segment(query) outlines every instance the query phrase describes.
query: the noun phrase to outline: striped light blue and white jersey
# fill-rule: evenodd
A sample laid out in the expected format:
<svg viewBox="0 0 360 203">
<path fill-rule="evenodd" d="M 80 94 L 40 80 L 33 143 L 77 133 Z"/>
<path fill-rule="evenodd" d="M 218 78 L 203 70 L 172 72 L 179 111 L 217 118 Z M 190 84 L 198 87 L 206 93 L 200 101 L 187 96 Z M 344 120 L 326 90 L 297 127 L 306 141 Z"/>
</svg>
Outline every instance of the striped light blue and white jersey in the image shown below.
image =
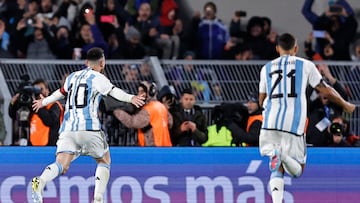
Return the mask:
<svg viewBox="0 0 360 203">
<path fill-rule="evenodd" d="M 307 60 L 296 56 L 284 55 L 273 60 L 262 67 L 260 77 L 259 92 L 267 94 L 263 104 L 263 116 L 264 118 L 262 126 L 263 129 L 278 130 L 287 132 L 298 135 L 303 135 L 306 122 L 307 110 L 306 88 L 308 85 L 315 87 L 321 83 L 322 77 L 315 65 L 315 64 Z"/>
<path fill-rule="evenodd" d="M 101 129 L 101 124 L 99 120 L 98 113 L 99 104 L 101 99 L 102 95 L 107 95 L 111 91 L 114 86 L 113 85 L 108 78 L 101 73 L 95 71 L 90 68 L 87 68 L 82 70 L 74 72 L 67 77 L 63 86 L 64 90 L 67 94 L 67 98 L 64 115 L 64 119 L 60 128 L 59 132 L 70 131 L 95 131 Z"/>
</svg>

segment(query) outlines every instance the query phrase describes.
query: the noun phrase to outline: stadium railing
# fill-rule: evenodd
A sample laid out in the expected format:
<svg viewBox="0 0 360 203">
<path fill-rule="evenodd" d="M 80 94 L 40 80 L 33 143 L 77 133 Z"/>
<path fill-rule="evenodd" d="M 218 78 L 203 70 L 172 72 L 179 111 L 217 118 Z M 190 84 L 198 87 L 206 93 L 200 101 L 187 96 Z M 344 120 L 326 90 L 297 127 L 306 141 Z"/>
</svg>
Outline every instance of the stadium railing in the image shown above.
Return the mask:
<svg viewBox="0 0 360 203">
<path fill-rule="evenodd" d="M 136 93 L 138 83 L 142 80 L 151 80 L 156 82 L 160 88 L 164 85 L 173 85 L 178 94 L 183 88 L 191 87 L 197 90 L 197 103 L 202 106 L 210 123 L 211 117 L 211 111 L 214 106 L 223 102 L 245 102 L 248 95 L 258 89 L 259 73 L 262 66 L 265 65 L 266 61 L 251 61 L 195 60 L 160 60 L 156 57 L 150 57 L 143 60 L 106 60 L 106 66 L 105 73 L 115 85 L 131 93 Z M 7 115 L 7 109 L 12 95 L 16 93 L 21 83 L 24 82 L 21 78 L 25 75 L 32 81 L 38 78 L 43 78 L 47 80 L 51 91 L 56 90 L 61 84 L 65 76 L 74 71 L 85 67 L 84 61 L 68 60 L 35 60 L 13 59 L 2 59 L 0 65 L 1 102 L 7 128 L 8 135 L 6 141 L 10 144 L 11 136 L 11 120 Z M 331 72 L 346 88 L 350 95 L 349 100 L 360 106 L 360 67 L 359 63 L 353 62 L 320 62 L 328 64 Z M 356 112 L 350 117 L 352 130 L 359 135 L 360 133 L 359 121 L 360 117 L 360 110 L 357 108 Z M 184 69 L 191 70 L 186 72 Z"/>
</svg>

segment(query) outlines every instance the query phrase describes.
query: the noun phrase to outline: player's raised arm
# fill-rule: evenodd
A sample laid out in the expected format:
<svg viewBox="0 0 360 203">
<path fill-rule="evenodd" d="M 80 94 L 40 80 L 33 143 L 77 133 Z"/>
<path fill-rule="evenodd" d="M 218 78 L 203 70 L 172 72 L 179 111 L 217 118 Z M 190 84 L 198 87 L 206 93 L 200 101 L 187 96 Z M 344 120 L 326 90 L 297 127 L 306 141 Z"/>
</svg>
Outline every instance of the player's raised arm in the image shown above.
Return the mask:
<svg viewBox="0 0 360 203">
<path fill-rule="evenodd" d="M 32 107 L 35 112 L 36 112 L 41 108 L 49 104 L 64 98 L 65 96 L 63 90 L 59 89 L 57 90 L 47 97 L 43 97 L 37 100 L 34 100 L 33 103 Z"/>
<path fill-rule="evenodd" d="M 356 106 L 353 104 L 344 100 L 336 90 L 331 87 L 327 85 L 322 82 L 323 83 L 321 83 L 315 87 L 316 89 L 317 90 L 331 101 L 340 106 L 344 109 L 345 112 L 350 113 L 354 112 Z"/>
<path fill-rule="evenodd" d="M 140 107 L 144 105 L 145 103 L 145 98 L 144 96 L 140 96 L 129 94 L 119 88 L 115 87 L 113 87 L 111 91 L 110 91 L 108 95 L 109 95 L 120 101 L 128 102 L 133 104 L 137 107 Z"/>
</svg>

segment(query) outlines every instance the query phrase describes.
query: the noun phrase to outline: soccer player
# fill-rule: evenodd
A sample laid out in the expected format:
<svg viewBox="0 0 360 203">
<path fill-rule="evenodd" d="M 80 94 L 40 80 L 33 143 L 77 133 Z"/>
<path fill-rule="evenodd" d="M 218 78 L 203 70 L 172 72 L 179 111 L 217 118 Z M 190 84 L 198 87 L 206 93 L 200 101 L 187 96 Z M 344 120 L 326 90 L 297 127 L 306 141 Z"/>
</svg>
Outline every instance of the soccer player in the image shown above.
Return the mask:
<svg viewBox="0 0 360 203">
<path fill-rule="evenodd" d="M 46 183 L 52 180 L 58 176 L 66 173 L 69 168 L 71 162 L 76 159 L 79 155 L 87 155 L 93 157 L 97 163 L 95 175 L 95 180 L 94 203 L 99 203 L 103 202 L 103 195 L 106 189 L 109 179 L 110 161 L 110 154 L 108 144 L 106 143 L 105 136 L 101 128 L 101 124 L 98 117 L 98 109 L 101 95 L 109 95 L 118 100 L 131 103 L 138 107 L 144 105 L 144 98 L 126 93 L 112 84 L 107 77 L 102 74 L 105 67 L 105 59 L 103 50 L 96 47 L 91 49 L 87 53 L 86 62 L 87 68 L 74 72 L 67 77 L 63 86 L 48 97 L 33 101 L 33 109 L 36 111 L 42 107 L 67 96 L 65 108 L 64 119 L 61 125 L 59 139 L 57 143 L 56 157 L 56 161 L 46 167 L 40 176 L 32 178 L 32 196 L 34 203 L 42 203 L 42 193 Z"/>
<path fill-rule="evenodd" d="M 264 107 L 263 116 L 264 118 L 259 140 L 259 148 L 262 156 L 268 156 L 270 159 L 269 166 L 271 173 L 269 184 L 271 191 L 272 199 L 274 203 L 281 203 L 283 198 L 284 184 L 283 178 L 285 170 L 291 176 L 296 178 L 300 176 L 303 172 L 306 161 L 306 146 L 304 134 L 307 110 L 307 104 L 305 90 L 307 85 L 311 85 L 315 89 L 335 103 L 342 107 L 344 111 L 350 113 L 354 111 L 356 106 L 347 102 L 332 88 L 323 81 L 321 75 L 312 62 L 296 56 L 298 48 L 295 38 L 290 33 L 286 33 L 279 36 L 276 49 L 280 56 L 263 66 L 260 74 L 259 95 L 259 104 Z"/>
</svg>

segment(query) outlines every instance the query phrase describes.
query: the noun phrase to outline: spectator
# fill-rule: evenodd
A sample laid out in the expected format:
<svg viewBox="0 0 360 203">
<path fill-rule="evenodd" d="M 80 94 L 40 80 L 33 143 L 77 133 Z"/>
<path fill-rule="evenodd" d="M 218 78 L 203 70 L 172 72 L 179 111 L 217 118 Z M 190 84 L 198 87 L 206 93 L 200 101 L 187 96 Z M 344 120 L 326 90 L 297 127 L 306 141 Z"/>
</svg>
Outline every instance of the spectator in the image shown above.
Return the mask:
<svg viewBox="0 0 360 203">
<path fill-rule="evenodd" d="M 278 53 L 276 51 L 276 47 L 277 43 L 278 33 L 272 29 L 272 22 L 270 18 L 268 17 L 262 17 L 263 23 L 263 29 L 264 35 L 266 38 L 267 43 L 266 47 L 269 49 L 266 52 L 266 57 L 270 59 L 272 59 L 278 57 Z"/>
<path fill-rule="evenodd" d="M 321 16 L 319 16 L 315 13 L 312 10 L 312 6 L 314 2 L 314 0 L 305 0 L 302 10 L 302 13 L 306 19 L 313 27 L 317 24 L 321 17 Z M 325 15 L 326 15 L 326 12 L 330 13 L 330 6 L 334 6 L 334 2 L 335 3 L 339 6 L 343 7 L 346 11 L 346 13 L 350 16 L 354 15 L 354 11 L 353 10 L 346 0 L 337 0 L 335 1 L 329 0 L 329 6 L 328 10 L 323 13 L 322 16 Z"/>
<path fill-rule="evenodd" d="M 7 0 L 0 0 L 0 15 L 3 15 L 7 12 L 8 6 Z"/>
<path fill-rule="evenodd" d="M 204 6 L 204 16 L 202 19 L 199 12 L 195 13 L 191 23 L 191 27 L 189 31 L 189 43 L 192 49 L 197 51 L 198 58 L 203 59 L 221 59 L 223 55 L 223 51 L 226 44 L 229 39 L 229 34 L 228 30 L 225 25 L 221 20 L 216 17 L 217 7 L 213 2 L 207 2 Z"/>
<path fill-rule="evenodd" d="M 149 3 L 144 2 L 140 5 L 137 16 L 130 18 L 129 22 L 128 23 L 129 26 L 133 26 L 135 28 L 141 33 L 141 37 L 142 43 L 145 47 L 146 51 L 146 55 L 157 55 L 158 53 L 156 42 L 156 40 L 158 36 L 158 30 L 159 22 L 152 16 L 151 15 L 151 8 Z M 125 28 L 125 32 L 127 32 L 127 28 Z"/>
<path fill-rule="evenodd" d="M 29 0 L 27 4 L 22 1 L 21 0 L 18 2 L 19 8 L 24 10 L 24 12 L 21 18 L 25 18 L 27 20 L 31 19 L 32 20 L 34 19 L 39 12 L 40 8 L 39 2 L 36 0 Z M 26 6 L 27 5 L 27 8 Z"/>
<path fill-rule="evenodd" d="M 0 16 L 0 58 L 13 58 L 13 56 L 11 52 L 11 45 L 10 36 L 8 32 L 6 32 L 6 20 L 5 18 Z"/>
<path fill-rule="evenodd" d="M 342 114 L 342 108 L 329 101 L 328 98 L 322 95 L 311 89 L 308 89 L 307 92 L 309 98 L 308 123 L 307 133 L 306 139 L 307 143 L 314 146 L 329 146 L 329 140 L 327 135 L 326 137 L 326 130 L 331 122 L 331 118 Z M 342 86 L 339 81 L 336 80 L 331 73 L 327 65 L 323 64 L 319 64 L 318 68 L 320 72 L 328 83 L 331 86 L 347 101 L 347 95 L 344 88 Z"/>
<path fill-rule="evenodd" d="M 16 58 L 26 58 L 26 54 L 28 45 L 31 40 L 32 40 L 34 31 L 32 26 L 31 26 L 35 21 L 35 15 L 37 14 L 39 7 L 37 0 L 31 0 L 27 3 L 22 1 L 18 1 L 18 5 L 17 14 L 14 20 L 14 22 L 12 30 L 13 34 L 11 36 L 11 42 L 13 42 L 14 46 L 14 50 L 13 52 Z"/>
<path fill-rule="evenodd" d="M 182 90 L 181 95 L 180 102 L 174 109 L 172 113 L 174 121 L 173 127 L 171 131 L 171 139 L 174 146 L 199 146 L 207 140 L 206 130 L 207 124 L 206 118 L 202 111 L 201 106 L 195 105 L 196 99 L 193 91 L 190 87 L 186 89 Z"/>
<path fill-rule="evenodd" d="M 129 65 L 127 64 L 123 66 L 122 73 L 124 76 L 124 80 L 127 82 L 131 82 L 135 84 L 139 79 L 139 70 L 138 65 L 134 64 Z"/>
<path fill-rule="evenodd" d="M 173 86 L 165 85 L 160 90 L 157 96 L 157 98 L 160 102 L 164 104 L 170 112 L 171 113 L 177 103 L 177 98 L 176 94 L 175 89 Z"/>
<path fill-rule="evenodd" d="M 90 5 L 87 5 L 82 7 L 82 11 L 80 15 L 85 21 L 80 27 L 79 31 L 78 36 L 75 43 L 75 47 L 78 47 L 82 49 L 82 58 L 84 57 L 88 50 L 94 47 L 99 47 L 103 49 L 106 58 L 108 55 L 108 45 L 104 39 L 96 23 L 95 18 L 92 7 L 87 7 Z"/>
<path fill-rule="evenodd" d="M 34 33 L 33 40 L 29 42 L 27 49 L 27 51 L 26 58 L 31 59 L 54 59 L 56 58 L 53 51 L 54 49 L 54 41 L 50 33 L 49 32 L 48 27 L 42 21 L 40 18 L 36 18 L 36 22 L 32 25 L 35 28 Z"/>
<path fill-rule="evenodd" d="M 128 14 L 132 17 L 135 17 L 140 8 L 143 3 L 147 3 L 150 5 L 151 13 L 152 16 L 159 16 L 160 12 L 161 2 L 161 0 L 126 0 L 126 6 Z"/>
<path fill-rule="evenodd" d="M 18 57 L 25 57 L 31 59 L 53 59 L 56 57 L 53 53 L 54 42 L 49 31 L 47 26 L 42 20 L 38 18 L 27 20 L 24 18 L 18 22 L 17 26 L 17 30 L 14 37 L 14 42 L 16 42 L 16 50 Z"/>
<path fill-rule="evenodd" d="M 166 59 L 175 59 L 178 57 L 180 45 L 180 39 L 178 35 L 181 30 L 174 30 L 176 20 L 180 20 L 181 19 L 176 19 L 178 6 L 175 1 L 176 0 L 163 0 L 161 6 L 160 24 L 159 29 L 160 36 L 157 40 L 157 44 L 158 46 L 162 51 L 162 53 L 161 58 Z M 180 23 L 182 22 L 177 22 Z"/>
<path fill-rule="evenodd" d="M 126 37 L 125 45 L 123 49 L 124 57 L 126 59 L 141 59 L 145 57 L 146 55 L 146 50 L 142 43 L 141 33 L 135 28 L 135 27 L 131 26 L 127 29 L 126 33 L 125 37 Z"/>
<path fill-rule="evenodd" d="M 15 140 L 15 145 L 22 145 L 45 146 L 55 146 L 58 139 L 58 132 L 63 116 L 63 109 L 62 105 L 58 102 L 53 103 L 46 106 L 42 108 L 35 112 L 34 113 L 31 109 L 32 102 L 31 104 L 33 94 L 38 94 L 37 98 L 40 98 L 48 96 L 50 92 L 46 81 L 42 79 L 36 79 L 32 84 L 32 86 L 24 86 L 20 92 L 13 96 L 10 103 L 9 108 L 9 115 L 19 127 L 18 131 L 19 135 L 15 137 L 23 140 Z M 22 130 L 25 130 L 25 135 L 23 134 Z M 19 143 L 19 141 L 24 141 L 23 143 Z M 29 141 L 29 144 L 25 143 Z"/>
<path fill-rule="evenodd" d="M 54 50 L 55 56 L 56 54 L 57 59 L 75 59 L 75 56 L 73 56 L 73 45 L 72 43 L 73 41 L 70 30 L 72 28 L 67 24 L 59 24 L 56 28 L 55 37 L 54 35 L 55 44 L 53 48 Z"/>
<path fill-rule="evenodd" d="M 235 11 L 230 23 L 229 33 L 231 37 L 233 42 L 235 42 L 239 44 L 244 44 L 246 35 L 246 31 L 244 29 L 243 31 L 242 18 L 247 16 L 245 11 Z"/>
<path fill-rule="evenodd" d="M 318 30 L 327 31 L 333 40 L 332 46 L 334 51 L 332 59 L 335 60 L 350 60 L 350 55 L 349 50 L 350 44 L 356 34 L 357 24 L 353 11 L 349 4 L 344 0 L 338 0 L 335 5 L 330 5 L 326 11 L 320 16 L 316 14 L 311 10 L 314 0 L 305 0 L 303 7 L 302 12 L 305 17 L 312 25 L 314 30 Z M 328 40 L 321 38 L 317 38 L 316 51 L 322 53 L 326 45 L 328 45 Z M 337 11 L 332 10 L 332 8 L 338 8 Z"/>
<path fill-rule="evenodd" d="M 182 93 L 180 91 L 187 88 L 192 88 L 194 92 L 196 99 L 202 100 L 209 101 L 211 97 L 211 93 L 210 84 L 217 81 L 217 77 L 213 70 L 204 68 L 202 69 L 197 66 L 192 64 L 186 63 L 186 64 L 177 66 L 171 69 L 165 73 L 168 80 L 170 80 L 171 85 L 173 85 L 177 91 L 177 95 L 180 95 Z M 195 58 L 195 53 L 191 51 L 187 51 L 184 55 L 184 59 L 190 61 Z"/>
<path fill-rule="evenodd" d="M 111 59 L 122 59 L 124 58 L 124 54 L 122 51 L 122 47 L 121 45 L 125 43 L 125 38 L 124 33 L 122 28 L 117 24 L 115 27 L 115 31 L 109 36 L 107 42 L 109 46 L 109 54 L 108 58 Z"/>
<path fill-rule="evenodd" d="M 275 55 L 279 55 L 274 53 L 276 49 L 272 49 L 274 45 L 270 43 L 267 38 L 264 31 L 264 21 L 262 17 L 256 16 L 254 16 L 249 19 L 247 26 L 247 32 L 246 36 L 245 41 L 246 46 L 249 46 L 252 51 L 253 57 L 255 59 L 270 59 Z"/>
<path fill-rule="evenodd" d="M 138 96 L 142 95 L 146 97 L 146 104 L 136 113 L 132 115 L 128 114 L 124 110 L 118 109 L 114 110 L 114 114 L 117 119 L 123 123 L 126 127 L 130 128 L 134 128 L 138 129 L 138 136 L 139 146 L 149 146 L 168 147 L 173 146 L 170 139 L 169 128 L 171 128 L 173 123 L 172 117 L 165 106 L 160 102 L 156 100 L 156 87 L 155 83 L 141 82 L 138 88 Z"/>
<path fill-rule="evenodd" d="M 20 19 L 22 19 L 25 12 L 25 9 L 27 9 L 27 1 L 25 0 L 9 1 L 11 0 L 4 0 L 5 3 L 3 5 L 3 10 L 0 12 L 2 17 L 7 20 L 6 25 L 6 31 L 11 35 L 13 35 L 15 33 L 17 24 L 18 23 Z M 29 4 L 30 6 L 30 2 L 29 0 Z"/>
<path fill-rule="evenodd" d="M 182 20 L 178 18 L 179 19 L 176 19 L 173 27 L 172 30 L 173 35 L 177 35 L 179 38 L 179 43 L 180 41 L 179 47 L 178 58 L 182 56 L 184 54 L 186 45 L 186 38 L 184 30 L 184 24 Z"/>
<path fill-rule="evenodd" d="M 147 60 L 149 59 L 145 59 L 143 63 L 140 65 L 139 72 L 140 73 L 139 76 L 140 80 L 145 81 L 154 81 L 154 79 L 151 72 L 151 66 Z"/>
<path fill-rule="evenodd" d="M 313 49 L 313 45 L 312 43 L 314 39 L 314 34 L 313 32 L 309 33 L 308 37 L 305 41 L 304 43 L 305 51 L 306 56 L 311 60 L 330 60 L 333 58 L 334 54 L 334 50 L 332 46 L 332 45 L 334 42 L 334 41 L 329 34 L 325 31 L 324 32 L 324 36 L 326 41 L 323 50 L 319 52 L 317 52 Z"/>
<path fill-rule="evenodd" d="M 53 12 L 57 10 L 57 5 L 52 2 L 54 1 L 50 0 L 40 0 L 40 4 L 39 11 L 36 16 L 37 17 L 44 21 L 45 20 L 53 18 L 54 14 L 55 13 Z"/>
<path fill-rule="evenodd" d="M 252 51 L 251 47 L 247 44 L 236 44 L 232 41 L 234 40 L 229 40 L 226 45 L 225 47 L 223 59 L 234 60 L 238 60 L 242 61 L 246 60 L 250 60 L 254 59 L 253 51 Z"/>
<path fill-rule="evenodd" d="M 115 27 L 113 24 L 115 20 L 116 20 L 118 24 L 121 29 L 124 29 L 126 21 L 127 21 L 128 17 L 128 15 L 121 4 L 119 0 L 102 0 L 100 1 L 96 1 L 96 7 L 95 5 L 96 11 L 95 13 L 96 17 L 98 26 L 102 33 L 104 38 L 106 41 L 108 40 L 110 35 L 115 31 Z"/>
<path fill-rule="evenodd" d="M 216 82 L 212 85 L 212 91 L 211 100 L 220 102 L 223 101 L 224 96 L 223 95 L 223 91 L 221 86 L 220 83 Z"/>
<path fill-rule="evenodd" d="M 79 5 L 78 6 L 79 2 L 76 0 L 63 0 L 54 14 L 54 16 L 59 18 L 64 17 L 70 24 L 72 29 L 74 24 L 76 20 L 77 15 L 79 15 L 78 9 Z"/>
</svg>

